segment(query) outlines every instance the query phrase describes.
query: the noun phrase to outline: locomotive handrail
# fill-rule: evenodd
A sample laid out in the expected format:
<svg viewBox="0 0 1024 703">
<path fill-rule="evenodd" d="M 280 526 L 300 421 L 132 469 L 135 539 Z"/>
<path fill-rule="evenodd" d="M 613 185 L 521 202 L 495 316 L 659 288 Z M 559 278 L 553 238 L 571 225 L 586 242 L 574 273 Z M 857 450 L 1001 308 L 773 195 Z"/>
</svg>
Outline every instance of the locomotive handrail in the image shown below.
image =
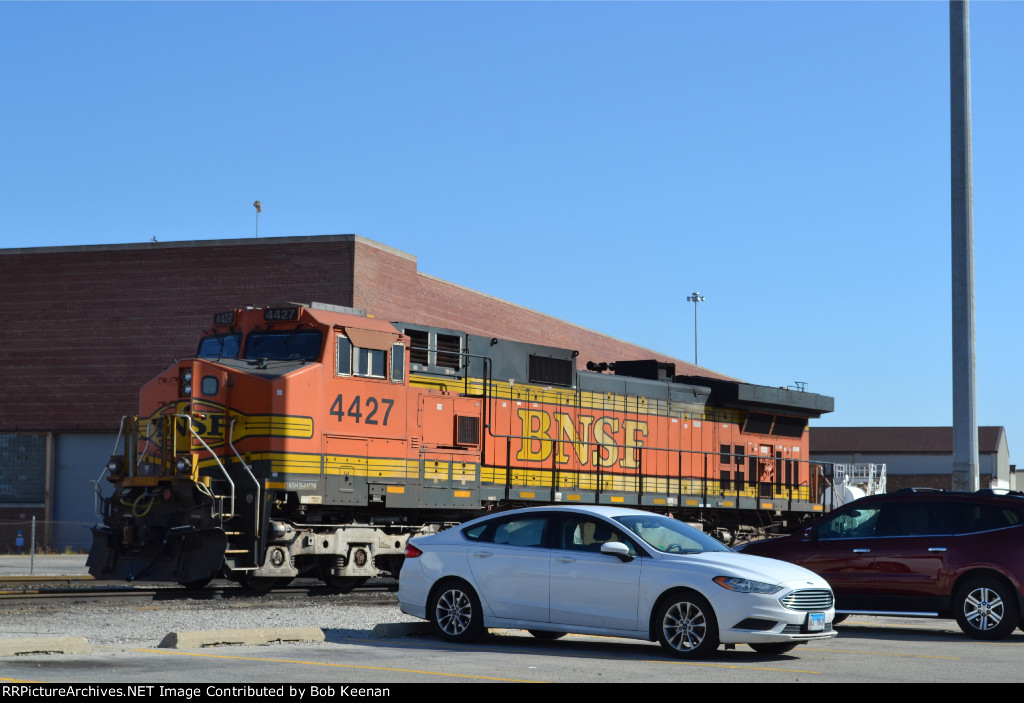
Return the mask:
<svg viewBox="0 0 1024 703">
<path fill-rule="evenodd" d="M 228 444 L 249 476 L 252 480 L 256 487 L 256 498 L 254 502 L 256 509 L 254 512 L 255 529 L 254 538 L 258 539 L 260 536 L 260 527 L 261 523 L 260 516 L 260 506 L 262 505 L 260 496 L 261 488 L 259 482 L 254 475 L 251 468 L 245 461 L 234 445 L 233 440 L 233 428 L 238 418 L 232 417 L 231 424 L 228 431 Z"/>
<path fill-rule="evenodd" d="M 102 500 L 103 500 L 102 491 L 100 487 L 104 476 L 109 470 L 109 462 L 104 467 L 100 474 L 95 481 L 89 481 L 94 491 L 94 511 L 98 520 L 102 521 L 103 517 L 101 510 Z M 119 430 L 111 456 L 116 456 L 118 447 L 121 443 L 122 438 L 124 435 L 124 428 L 128 416 L 126 415 L 121 418 L 119 425 Z"/>
<path fill-rule="evenodd" d="M 186 420 L 189 431 L 193 436 L 210 454 L 224 475 L 230 486 L 230 512 L 226 515 L 221 515 L 228 518 L 235 517 L 234 507 L 235 501 L 235 485 L 220 459 L 202 438 L 193 428 L 191 415 L 176 413 L 172 415 Z"/>
</svg>

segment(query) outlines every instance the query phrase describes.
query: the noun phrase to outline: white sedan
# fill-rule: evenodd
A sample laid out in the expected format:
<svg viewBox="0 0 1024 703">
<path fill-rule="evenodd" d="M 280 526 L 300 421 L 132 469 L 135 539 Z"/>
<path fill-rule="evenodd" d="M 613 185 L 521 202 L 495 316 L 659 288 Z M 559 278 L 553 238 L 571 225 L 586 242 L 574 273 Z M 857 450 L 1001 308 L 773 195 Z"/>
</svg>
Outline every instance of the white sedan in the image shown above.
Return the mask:
<svg viewBox="0 0 1024 703">
<path fill-rule="evenodd" d="M 811 571 L 786 562 L 737 553 L 682 521 L 649 512 L 604 506 L 560 506 L 512 510 L 479 518 L 433 535 L 410 539 L 400 574 L 398 596 L 402 612 L 430 621 L 439 637 L 452 642 L 470 642 L 488 628 L 524 629 L 540 639 L 554 639 L 572 633 L 656 640 L 673 656 L 684 658 L 706 657 L 723 645 L 746 644 L 762 654 L 782 654 L 807 641 L 833 638 L 834 596 L 826 581 Z"/>
</svg>

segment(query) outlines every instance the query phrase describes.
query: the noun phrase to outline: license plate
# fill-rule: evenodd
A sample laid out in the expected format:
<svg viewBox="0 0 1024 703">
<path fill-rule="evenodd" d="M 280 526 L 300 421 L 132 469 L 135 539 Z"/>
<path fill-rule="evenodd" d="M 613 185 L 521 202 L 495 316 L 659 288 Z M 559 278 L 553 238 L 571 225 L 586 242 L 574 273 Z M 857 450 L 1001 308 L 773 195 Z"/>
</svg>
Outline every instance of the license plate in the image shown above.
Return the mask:
<svg viewBox="0 0 1024 703">
<path fill-rule="evenodd" d="M 812 632 L 823 631 L 825 626 L 825 613 L 809 613 L 807 623 L 807 631 Z"/>
</svg>

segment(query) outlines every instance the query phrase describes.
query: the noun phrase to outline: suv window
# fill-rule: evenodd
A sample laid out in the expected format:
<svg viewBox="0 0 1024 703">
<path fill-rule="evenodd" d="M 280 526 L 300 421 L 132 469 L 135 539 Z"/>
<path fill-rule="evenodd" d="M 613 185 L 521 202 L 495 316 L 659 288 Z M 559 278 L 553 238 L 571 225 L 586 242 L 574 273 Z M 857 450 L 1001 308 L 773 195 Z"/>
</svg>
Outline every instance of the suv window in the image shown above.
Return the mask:
<svg viewBox="0 0 1024 703">
<path fill-rule="evenodd" d="M 819 539 L 832 539 L 859 538 L 875 536 L 877 526 L 882 508 L 881 504 L 866 506 L 859 506 L 855 508 L 848 508 L 838 512 L 817 526 L 814 535 Z"/>
<path fill-rule="evenodd" d="M 986 504 L 977 504 L 957 503 L 954 508 L 954 527 L 956 534 L 966 534 L 1006 528 L 1021 525 L 1024 521 L 1020 511 L 1009 506 Z"/>
<path fill-rule="evenodd" d="M 876 535 L 889 537 L 952 535 L 952 527 L 947 503 L 939 501 L 931 501 L 914 500 L 885 502 Z"/>
</svg>

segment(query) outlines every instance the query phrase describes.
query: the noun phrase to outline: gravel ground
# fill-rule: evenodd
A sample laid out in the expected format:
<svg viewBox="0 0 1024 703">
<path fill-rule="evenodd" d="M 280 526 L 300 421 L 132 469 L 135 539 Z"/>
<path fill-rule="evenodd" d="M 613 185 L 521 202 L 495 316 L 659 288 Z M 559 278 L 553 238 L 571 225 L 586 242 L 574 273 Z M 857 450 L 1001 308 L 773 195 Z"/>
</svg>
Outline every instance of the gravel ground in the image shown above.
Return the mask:
<svg viewBox="0 0 1024 703">
<path fill-rule="evenodd" d="M 364 638 L 371 636 L 374 627 L 381 623 L 424 622 L 400 613 L 395 594 L 369 591 L 340 595 L 330 595 L 283 599 L 272 596 L 260 598 L 232 598 L 219 600 L 127 601 L 116 603 L 77 602 L 73 603 L 7 604 L 0 602 L 0 638 L 51 636 L 83 637 L 93 646 L 111 645 L 155 647 L 170 632 L 287 627 L 319 627 L 329 639 Z"/>
</svg>

